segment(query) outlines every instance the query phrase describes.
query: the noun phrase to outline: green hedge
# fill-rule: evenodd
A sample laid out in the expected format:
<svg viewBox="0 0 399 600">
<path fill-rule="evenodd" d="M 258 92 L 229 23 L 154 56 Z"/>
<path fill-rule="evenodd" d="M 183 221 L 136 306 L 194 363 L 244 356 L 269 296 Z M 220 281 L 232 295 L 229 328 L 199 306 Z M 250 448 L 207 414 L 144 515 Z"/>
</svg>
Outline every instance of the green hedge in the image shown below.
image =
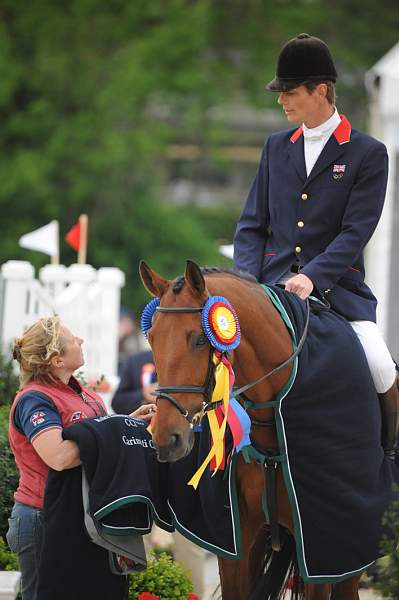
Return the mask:
<svg viewBox="0 0 399 600">
<path fill-rule="evenodd" d="M 0 570 L 10 570 L 15 571 L 19 570 L 17 556 L 10 551 L 5 540 L 5 536 L 8 526 L 8 518 L 11 512 L 13 501 L 13 494 L 17 487 L 18 481 L 18 473 L 13 456 L 10 449 L 8 441 L 8 420 L 10 407 L 18 387 L 18 379 L 14 372 L 12 361 L 0 354 L 0 483 Z"/>
<path fill-rule="evenodd" d="M 386 532 L 381 545 L 381 549 L 384 557 L 377 562 L 378 571 L 376 588 L 382 596 L 394 600 L 399 598 L 399 554 L 398 550 L 399 530 L 399 487 L 396 485 L 396 498 L 387 512 L 384 516 L 383 522 Z"/>
<path fill-rule="evenodd" d="M 8 526 L 8 518 L 11 512 L 13 501 L 13 494 L 17 487 L 18 483 L 18 472 L 8 442 L 8 420 L 10 407 L 18 386 L 18 379 L 13 370 L 12 362 L 0 354 L 0 483 L 0 537 L 5 538 L 5 534 Z"/>
<path fill-rule="evenodd" d="M 17 555 L 11 552 L 8 547 L 5 540 L 0 536 L 0 570 L 13 571 L 19 571 L 18 560 Z"/>
</svg>

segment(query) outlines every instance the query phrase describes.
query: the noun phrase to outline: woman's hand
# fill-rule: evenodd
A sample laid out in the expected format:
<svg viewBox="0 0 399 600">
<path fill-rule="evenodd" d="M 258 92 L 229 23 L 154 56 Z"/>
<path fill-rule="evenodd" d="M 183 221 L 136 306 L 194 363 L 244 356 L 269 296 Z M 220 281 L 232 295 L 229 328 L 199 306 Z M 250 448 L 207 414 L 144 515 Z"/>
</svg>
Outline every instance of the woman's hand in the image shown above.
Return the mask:
<svg viewBox="0 0 399 600">
<path fill-rule="evenodd" d="M 151 403 L 152 404 L 145 404 L 141 406 L 133 412 L 129 414 L 129 416 L 135 418 L 140 419 L 147 422 L 150 421 L 156 412 L 157 408 L 155 404 Z"/>
</svg>

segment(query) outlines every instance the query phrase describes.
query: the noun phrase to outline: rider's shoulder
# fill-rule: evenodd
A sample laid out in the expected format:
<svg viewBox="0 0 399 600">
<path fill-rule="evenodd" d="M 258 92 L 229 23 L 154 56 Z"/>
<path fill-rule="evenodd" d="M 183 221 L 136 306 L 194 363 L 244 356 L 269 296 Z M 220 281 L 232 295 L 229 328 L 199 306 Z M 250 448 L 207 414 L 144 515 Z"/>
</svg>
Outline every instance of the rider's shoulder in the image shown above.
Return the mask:
<svg viewBox="0 0 399 600">
<path fill-rule="evenodd" d="M 264 144 L 264 148 L 267 150 L 273 148 L 274 151 L 280 148 L 286 148 L 288 142 L 290 142 L 292 137 L 298 129 L 296 128 L 292 128 L 288 129 L 275 132 L 269 135 Z"/>
</svg>

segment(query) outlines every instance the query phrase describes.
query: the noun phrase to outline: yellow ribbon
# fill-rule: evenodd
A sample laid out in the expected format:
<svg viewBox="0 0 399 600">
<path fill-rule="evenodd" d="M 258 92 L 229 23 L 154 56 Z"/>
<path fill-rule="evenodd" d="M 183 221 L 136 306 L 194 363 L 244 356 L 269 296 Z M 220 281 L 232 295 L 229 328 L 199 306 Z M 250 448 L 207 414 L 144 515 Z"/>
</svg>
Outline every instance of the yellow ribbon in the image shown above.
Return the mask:
<svg viewBox="0 0 399 600">
<path fill-rule="evenodd" d="M 207 412 L 212 440 L 212 446 L 207 456 L 202 464 L 193 476 L 188 483 L 196 489 L 200 479 L 209 463 L 215 456 L 215 472 L 220 466 L 223 460 L 224 442 L 230 394 L 229 373 L 228 369 L 218 357 L 214 353 L 212 358 L 213 362 L 216 366 L 215 373 L 215 387 L 212 396 L 211 402 L 217 402 L 223 399 L 224 411 L 224 418 L 220 426 L 214 411 L 214 409 Z"/>
</svg>

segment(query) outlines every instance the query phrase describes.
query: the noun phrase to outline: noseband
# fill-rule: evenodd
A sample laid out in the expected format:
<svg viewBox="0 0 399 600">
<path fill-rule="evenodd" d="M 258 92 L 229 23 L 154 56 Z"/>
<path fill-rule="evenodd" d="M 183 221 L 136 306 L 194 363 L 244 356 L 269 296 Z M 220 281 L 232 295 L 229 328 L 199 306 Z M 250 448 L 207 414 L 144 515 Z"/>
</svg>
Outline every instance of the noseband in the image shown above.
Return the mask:
<svg viewBox="0 0 399 600">
<path fill-rule="evenodd" d="M 206 379 L 203 386 L 184 385 L 178 386 L 159 386 L 152 394 L 158 398 L 163 398 L 169 401 L 181 414 L 189 423 L 192 429 L 196 423 L 200 423 L 203 417 L 207 412 L 216 408 L 224 402 L 222 400 L 211 403 L 211 397 L 214 385 L 214 365 L 211 357 L 212 353 L 212 345 L 211 351 Z M 244 395 L 247 390 L 280 371 L 294 360 L 299 355 L 306 338 L 309 324 L 310 312 L 309 301 L 307 298 L 306 302 L 307 308 L 306 321 L 301 338 L 294 352 L 282 363 L 274 368 L 266 374 L 234 391 L 234 396 Z M 201 411 L 190 417 L 188 410 L 181 406 L 181 405 L 171 393 L 194 393 L 204 395 L 206 400 L 203 404 Z M 166 313 L 201 313 L 204 307 L 163 307 L 157 306 L 155 311 Z M 260 422 L 252 419 L 252 423 L 261 426 L 271 426 L 274 421 Z"/>
</svg>

